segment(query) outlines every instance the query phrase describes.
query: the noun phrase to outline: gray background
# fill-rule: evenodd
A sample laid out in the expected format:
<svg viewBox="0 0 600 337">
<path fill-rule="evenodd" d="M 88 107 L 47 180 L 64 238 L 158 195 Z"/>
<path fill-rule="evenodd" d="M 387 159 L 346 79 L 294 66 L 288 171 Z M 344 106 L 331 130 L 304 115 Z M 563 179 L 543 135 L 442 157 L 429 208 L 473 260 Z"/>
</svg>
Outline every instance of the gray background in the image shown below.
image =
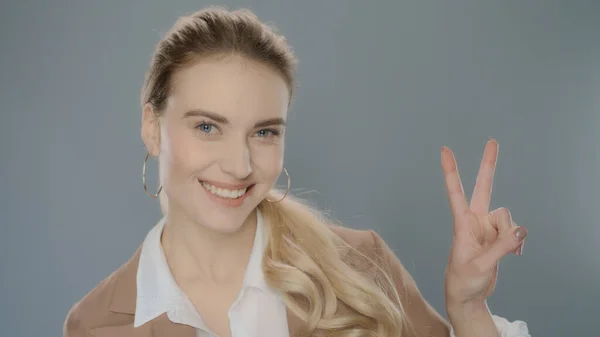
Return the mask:
<svg viewBox="0 0 600 337">
<path fill-rule="evenodd" d="M 250 7 L 264 20 L 275 21 L 294 46 L 301 61 L 298 96 L 292 112 L 286 158 L 295 194 L 308 197 L 353 228 L 374 228 L 382 234 L 415 277 L 425 297 L 443 314 L 443 273 L 451 240 L 451 222 L 439 162 L 440 145 L 448 145 L 455 150 L 466 190 L 471 192 L 482 151 L 488 137 L 496 137 L 501 145 L 492 207 L 509 206 L 516 221 L 531 230 L 522 258 L 511 256 L 502 261 L 499 284 L 489 303 L 494 314 L 527 321 L 534 337 L 597 336 L 600 274 L 598 210 L 600 203 L 600 157 L 598 152 L 600 116 L 600 1 L 480 1 L 313 1 L 226 1 L 227 7 Z M 141 167 L 145 152 L 140 136 L 139 92 L 154 44 L 179 16 L 209 4 L 203 1 L 3 1 L 0 6 L 0 171 L 2 230 L 0 237 L 0 336 L 59 336 L 68 308 L 130 256 L 159 217 L 158 203 L 145 195 L 141 186 Z"/>
</svg>

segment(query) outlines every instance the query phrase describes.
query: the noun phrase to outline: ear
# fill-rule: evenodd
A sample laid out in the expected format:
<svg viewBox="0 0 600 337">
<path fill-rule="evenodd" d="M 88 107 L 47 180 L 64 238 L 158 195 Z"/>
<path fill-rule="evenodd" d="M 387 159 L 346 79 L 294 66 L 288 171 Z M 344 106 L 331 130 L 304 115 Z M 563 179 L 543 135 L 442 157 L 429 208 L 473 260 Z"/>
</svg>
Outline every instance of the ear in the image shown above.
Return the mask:
<svg viewBox="0 0 600 337">
<path fill-rule="evenodd" d="M 157 156 L 160 151 L 160 128 L 159 117 L 155 112 L 151 104 L 147 102 L 144 106 L 142 111 L 141 136 L 144 143 L 149 153 L 153 156 Z"/>
</svg>

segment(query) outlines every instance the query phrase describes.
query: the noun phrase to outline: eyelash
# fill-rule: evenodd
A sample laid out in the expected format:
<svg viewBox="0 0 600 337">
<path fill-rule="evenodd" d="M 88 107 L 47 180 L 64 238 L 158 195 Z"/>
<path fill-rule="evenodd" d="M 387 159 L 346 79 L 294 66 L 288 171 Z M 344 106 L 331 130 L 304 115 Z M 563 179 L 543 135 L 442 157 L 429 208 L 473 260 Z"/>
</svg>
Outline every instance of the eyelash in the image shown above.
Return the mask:
<svg viewBox="0 0 600 337">
<path fill-rule="evenodd" d="M 269 129 L 262 129 L 257 132 L 257 133 L 263 131 L 270 132 L 272 136 L 278 137 L 279 135 L 280 137 L 281 132 L 279 130 L 275 129 L 271 129 L 273 128 Z"/>
<path fill-rule="evenodd" d="M 196 125 L 196 129 L 200 130 L 201 132 L 205 133 L 206 136 L 212 136 L 208 133 L 205 132 L 200 128 L 208 126 L 218 129 L 217 125 L 213 123 L 207 122 L 201 122 Z M 270 133 L 272 136 L 277 137 L 281 135 L 281 131 L 277 129 L 272 128 L 268 128 L 266 129 L 262 129 L 256 132 L 261 132 L 265 131 Z M 267 135 L 260 138 L 265 138 L 269 136 Z"/>
<path fill-rule="evenodd" d="M 195 128 L 202 132 L 207 133 L 202 130 L 203 125 L 204 126 L 208 126 L 213 127 L 218 129 L 216 125 L 212 123 L 205 122 L 201 122 L 197 124 L 196 124 Z M 207 135 L 209 135 L 208 133 Z"/>
</svg>

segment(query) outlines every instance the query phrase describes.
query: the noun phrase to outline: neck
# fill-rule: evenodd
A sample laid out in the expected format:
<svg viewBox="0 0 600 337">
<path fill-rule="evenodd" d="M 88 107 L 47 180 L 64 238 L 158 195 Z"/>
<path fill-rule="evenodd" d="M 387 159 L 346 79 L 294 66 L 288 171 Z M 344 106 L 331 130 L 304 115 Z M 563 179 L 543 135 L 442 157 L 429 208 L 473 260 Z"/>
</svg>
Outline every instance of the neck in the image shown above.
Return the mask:
<svg viewBox="0 0 600 337">
<path fill-rule="evenodd" d="M 221 285 L 231 283 L 237 284 L 242 282 L 254 242 L 257 226 L 257 219 L 256 212 L 251 212 L 238 231 L 231 233 L 219 233 L 209 229 L 193 221 L 180 220 L 168 214 L 161 241 L 168 264 L 175 279 L 180 283 L 197 283 Z"/>
</svg>

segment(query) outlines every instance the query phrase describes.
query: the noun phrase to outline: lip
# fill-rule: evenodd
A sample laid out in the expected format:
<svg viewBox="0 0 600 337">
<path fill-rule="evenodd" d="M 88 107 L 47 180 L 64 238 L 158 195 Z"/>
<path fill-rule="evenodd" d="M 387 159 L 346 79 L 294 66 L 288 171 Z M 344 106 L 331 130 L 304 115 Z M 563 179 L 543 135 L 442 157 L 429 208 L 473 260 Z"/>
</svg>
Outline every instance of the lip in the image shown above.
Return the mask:
<svg viewBox="0 0 600 337">
<path fill-rule="evenodd" d="M 240 207 L 248 197 L 252 194 L 255 184 L 245 185 L 234 185 L 220 184 L 222 185 L 214 184 L 209 181 L 202 180 L 198 180 L 198 184 L 201 189 L 205 192 L 209 199 L 217 204 L 228 207 Z M 201 182 L 204 182 L 213 185 L 217 187 L 235 190 L 235 189 L 239 189 L 248 188 L 244 195 L 236 199 L 224 198 L 214 194 L 208 190 L 203 186 Z M 233 186 L 231 187 L 220 187 L 222 186 Z"/>
<path fill-rule="evenodd" d="M 231 184 L 218 182 L 209 180 L 199 179 L 198 178 L 199 182 L 204 182 L 210 185 L 212 185 L 218 188 L 226 189 L 231 190 L 238 190 L 242 189 L 255 185 L 251 183 L 247 184 Z"/>
</svg>

